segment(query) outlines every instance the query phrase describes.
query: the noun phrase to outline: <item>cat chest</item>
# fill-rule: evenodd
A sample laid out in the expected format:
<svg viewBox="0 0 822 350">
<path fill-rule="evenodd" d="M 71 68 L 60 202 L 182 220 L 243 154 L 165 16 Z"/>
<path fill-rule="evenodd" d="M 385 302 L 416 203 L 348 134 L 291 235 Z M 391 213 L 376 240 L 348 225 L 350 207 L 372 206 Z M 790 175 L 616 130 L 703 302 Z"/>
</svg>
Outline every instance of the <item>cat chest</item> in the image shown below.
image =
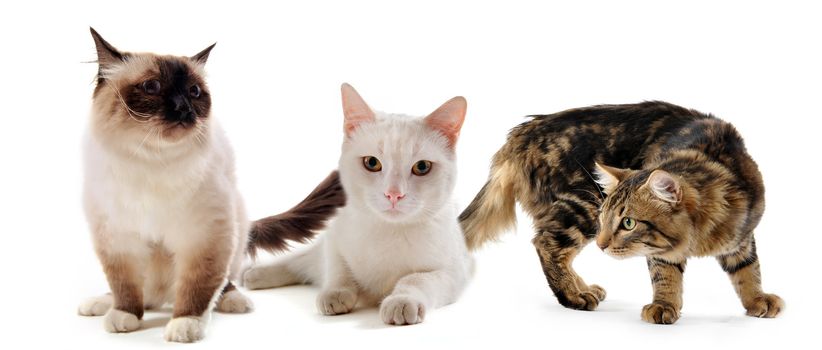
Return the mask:
<svg viewBox="0 0 822 350">
<path fill-rule="evenodd" d="M 430 248 L 430 244 L 397 239 L 372 241 L 367 244 L 347 250 L 343 255 L 345 261 L 358 284 L 372 293 L 379 295 L 387 295 L 392 291 L 398 280 L 409 274 L 417 272 L 425 272 L 443 268 L 447 259 L 439 251 Z"/>
<path fill-rule="evenodd" d="M 123 231 L 138 232 L 150 240 L 155 241 L 160 240 L 159 236 L 164 232 L 170 232 L 177 231 L 188 225 L 187 218 L 191 216 L 192 207 L 186 195 L 181 193 L 176 195 L 169 191 L 154 191 L 148 188 L 132 189 L 122 187 L 118 190 L 110 191 L 108 196 L 102 199 L 111 223 Z"/>
</svg>

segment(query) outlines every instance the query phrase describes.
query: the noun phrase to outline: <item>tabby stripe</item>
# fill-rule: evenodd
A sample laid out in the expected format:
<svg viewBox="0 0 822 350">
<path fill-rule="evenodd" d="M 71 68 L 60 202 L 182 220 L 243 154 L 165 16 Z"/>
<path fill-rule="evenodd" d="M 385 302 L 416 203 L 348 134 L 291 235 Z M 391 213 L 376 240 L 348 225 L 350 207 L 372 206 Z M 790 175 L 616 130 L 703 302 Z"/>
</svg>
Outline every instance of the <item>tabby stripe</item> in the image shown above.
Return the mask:
<svg viewBox="0 0 822 350">
<path fill-rule="evenodd" d="M 642 223 L 643 223 L 653 230 L 657 232 L 668 240 L 671 244 L 672 245 L 676 245 L 680 240 L 667 234 L 659 229 L 654 225 L 650 222 L 642 220 L 637 220 Z"/>
<path fill-rule="evenodd" d="M 727 259 L 723 258 L 722 267 L 724 271 L 730 274 L 734 274 L 743 269 L 753 264 L 758 261 L 758 257 L 755 253 L 750 256 L 746 258 L 738 263 L 734 265 L 729 266 L 726 262 Z"/>
<path fill-rule="evenodd" d="M 674 263 L 663 260 L 657 258 L 653 258 L 654 262 L 659 264 L 673 266 L 677 268 L 680 272 L 680 273 L 684 273 L 684 268 L 683 264 L 679 263 Z"/>
</svg>

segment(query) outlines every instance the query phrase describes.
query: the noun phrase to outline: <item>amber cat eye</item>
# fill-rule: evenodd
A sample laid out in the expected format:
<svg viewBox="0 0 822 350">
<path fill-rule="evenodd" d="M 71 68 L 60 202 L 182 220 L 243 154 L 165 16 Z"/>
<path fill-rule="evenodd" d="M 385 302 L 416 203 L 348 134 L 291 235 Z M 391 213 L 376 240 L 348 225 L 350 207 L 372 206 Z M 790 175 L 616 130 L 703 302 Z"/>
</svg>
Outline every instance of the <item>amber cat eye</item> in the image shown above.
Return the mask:
<svg viewBox="0 0 822 350">
<path fill-rule="evenodd" d="M 622 220 L 622 228 L 629 231 L 634 229 L 636 226 L 636 220 L 632 218 L 628 217 L 627 217 Z"/>
<path fill-rule="evenodd" d="M 420 160 L 413 165 L 412 169 L 412 173 L 415 175 L 419 176 L 423 176 L 429 173 L 431 169 L 432 165 L 432 162 L 425 160 Z"/>
<path fill-rule="evenodd" d="M 372 172 L 377 172 L 381 171 L 382 167 L 381 163 L 376 157 L 370 156 L 366 156 L 362 158 L 363 160 L 363 164 L 366 169 Z"/>
<path fill-rule="evenodd" d="M 141 84 L 141 88 L 142 88 L 144 92 L 150 95 L 155 95 L 159 93 L 161 88 L 161 84 L 158 80 L 154 79 L 145 81 Z"/>
</svg>

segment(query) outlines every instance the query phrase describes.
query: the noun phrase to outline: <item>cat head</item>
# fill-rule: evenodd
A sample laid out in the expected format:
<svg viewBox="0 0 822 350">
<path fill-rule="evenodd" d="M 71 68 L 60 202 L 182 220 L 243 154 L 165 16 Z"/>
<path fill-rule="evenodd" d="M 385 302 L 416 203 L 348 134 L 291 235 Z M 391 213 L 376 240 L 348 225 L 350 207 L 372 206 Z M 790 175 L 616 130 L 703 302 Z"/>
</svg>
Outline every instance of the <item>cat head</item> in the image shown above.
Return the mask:
<svg viewBox="0 0 822 350">
<path fill-rule="evenodd" d="M 132 53 L 120 51 L 103 39 L 92 27 L 91 32 L 96 46 L 98 67 L 97 84 L 93 97 L 92 130 L 96 136 L 136 153 L 154 148 L 172 147 L 198 138 L 202 141 L 208 122 L 211 105 L 211 98 L 204 77 L 204 66 L 214 44 L 194 56 L 164 56 L 147 53 Z"/>
<path fill-rule="evenodd" d="M 596 164 L 597 181 L 607 195 L 601 207 L 599 218 L 599 233 L 597 237 L 597 245 L 606 253 L 617 258 L 625 258 L 635 256 L 655 256 L 676 258 L 681 256 L 687 248 L 695 226 L 685 204 L 691 201 L 688 188 L 681 178 L 662 170 L 641 170 L 619 169 Z"/>
<path fill-rule="evenodd" d="M 350 205 L 364 207 L 383 220 L 391 222 L 410 222 L 424 220 L 441 210 L 450 200 L 456 177 L 455 147 L 466 112 L 466 100 L 462 97 L 456 97 L 448 101 L 424 118 L 416 118 L 403 115 L 374 112 L 349 84 L 342 84 L 342 100 L 344 115 L 344 139 L 339 167 L 342 182 Z"/>
</svg>

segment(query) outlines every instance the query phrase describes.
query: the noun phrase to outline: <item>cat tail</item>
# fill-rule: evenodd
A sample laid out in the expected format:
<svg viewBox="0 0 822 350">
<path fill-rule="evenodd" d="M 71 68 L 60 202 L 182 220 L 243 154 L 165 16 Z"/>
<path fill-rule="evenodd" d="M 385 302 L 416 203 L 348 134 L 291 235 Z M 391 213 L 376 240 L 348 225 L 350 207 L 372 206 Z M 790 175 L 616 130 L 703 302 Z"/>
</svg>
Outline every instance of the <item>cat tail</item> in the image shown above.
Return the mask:
<svg viewBox="0 0 822 350">
<path fill-rule="evenodd" d="M 305 243 L 316 235 L 317 231 L 324 228 L 328 219 L 334 215 L 337 209 L 345 204 L 345 194 L 339 178 L 339 171 L 334 171 L 325 179 L 301 202 L 286 212 L 260 219 L 252 223 L 249 235 L 248 255 L 254 258 L 259 248 L 271 252 L 285 251 L 289 246 L 287 241 Z"/>
<path fill-rule="evenodd" d="M 492 163 L 489 179 L 466 209 L 459 215 L 459 221 L 464 233 L 467 245 L 470 250 L 476 250 L 487 241 L 496 240 L 500 234 L 514 227 L 516 223 L 515 205 L 516 199 L 515 185 L 518 181 L 518 168 L 503 149 L 496 154 Z"/>
</svg>

